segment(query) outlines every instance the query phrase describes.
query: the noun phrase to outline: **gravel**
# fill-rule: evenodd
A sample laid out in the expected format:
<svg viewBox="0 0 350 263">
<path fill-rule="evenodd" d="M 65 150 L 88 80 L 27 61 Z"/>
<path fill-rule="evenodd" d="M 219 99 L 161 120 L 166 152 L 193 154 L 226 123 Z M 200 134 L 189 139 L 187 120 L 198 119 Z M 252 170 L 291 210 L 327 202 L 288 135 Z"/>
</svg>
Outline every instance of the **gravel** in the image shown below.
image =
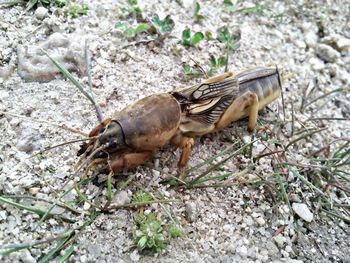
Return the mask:
<svg viewBox="0 0 350 263">
<path fill-rule="evenodd" d="M 75 19 L 68 18 L 61 9 L 39 7 L 26 13 L 24 5 L 0 9 L 0 144 L 0 195 L 31 195 L 38 199 L 14 199 L 26 205 L 46 210 L 51 205 L 39 198 L 56 202 L 62 193 L 79 180 L 80 174 L 75 174 L 76 155 L 79 145 L 72 144 L 29 158 L 36 151 L 62 142 L 81 138 L 81 135 L 67 130 L 62 125 L 87 133 L 97 122 L 94 111 L 89 103 L 73 85 L 61 77 L 39 50 L 45 46 L 54 56 L 61 57 L 83 84 L 87 86 L 83 55 L 85 38 L 89 38 L 93 90 L 105 117 L 110 116 L 141 97 L 195 84 L 200 79 L 187 79 L 182 72 L 182 62 L 193 64 L 192 57 L 208 71 L 210 55 L 222 56 L 223 45 L 215 40 L 200 42 L 196 47 L 186 48 L 177 45 L 184 28 L 188 26 L 194 31 L 212 31 L 215 39 L 217 28 L 227 24 L 231 30 L 241 30 L 240 47 L 229 56 L 229 69 L 238 72 L 249 67 L 277 64 L 286 78 L 283 83 L 287 126 L 283 126 L 282 102 L 278 99 L 259 115 L 259 126 L 266 127 L 252 136 L 246 130 L 247 120 L 236 122 L 221 132 L 196 139 L 190 162 L 191 167 L 218 153 L 239 137 L 244 143 L 258 139 L 253 148 L 253 157 L 279 149 L 279 145 L 296 138 L 292 133 L 303 128 L 327 127 L 328 129 L 290 147 L 284 158 L 300 165 L 308 164 L 308 157 L 336 138 L 350 138 L 350 125 L 348 121 L 330 121 L 320 120 L 303 125 L 310 118 L 333 117 L 346 118 L 350 116 L 349 102 L 350 62 L 349 44 L 350 30 L 346 19 L 350 4 L 323 3 L 324 19 L 318 19 L 320 11 L 318 2 L 302 0 L 292 3 L 262 0 L 263 13 L 245 12 L 229 12 L 220 1 L 200 2 L 205 20 L 201 23 L 193 22 L 193 0 L 183 0 L 183 8 L 175 1 L 138 1 L 145 15 L 157 12 L 162 18 L 169 14 L 176 23 L 171 38 L 166 38 L 163 44 L 131 44 L 113 28 L 117 21 L 135 22 L 132 18 L 125 18 L 120 14 L 123 3 L 107 0 L 102 2 L 88 1 L 89 14 Z M 183 236 L 169 241 L 165 252 L 153 254 L 141 253 L 135 248 L 134 239 L 136 210 L 128 209 L 102 213 L 82 231 L 77 232 L 74 252 L 69 261 L 74 262 L 343 262 L 348 261 L 349 227 L 344 222 L 330 219 L 313 203 L 319 195 L 304 184 L 295 173 L 282 174 L 293 211 L 284 203 L 275 176 L 276 161 L 272 155 L 255 160 L 254 169 L 245 175 L 229 178 L 229 187 L 180 190 L 159 183 L 170 174 L 175 175 L 179 152 L 171 147 L 158 152 L 155 159 L 133 171 L 135 186 L 129 186 L 114 196 L 111 203 L 121 205 L 129 204 L 133 193 L 141 188 L 166 198 L 177 199 L 177 203 L 161 205 L 178 220 L 184 232 Z M 84 224 L 93 208 L 91 203 L 79 200 L 77 191 L 73 190 L 61 199 L 77 206 L 81 214 L 77 215 L 61 207 L 55 207 L 54 211 L 67 217 L 76 219 L 76 223 L 69 224 L 57 218 L 46 220 L 38 227 L 39 216 L 1 203 L 0 220 L 0 251 L 3 246 L 44 240 Z M 1 257 L 0 262 L 35 262 L 49 252 L 57 243 L 50 242 Z M 106 203 L 106 178 L 102 176 L 81 187 L 81 191 L 97 205 Z M 252 161 L 243 153 L 224 164 L 223 169 L 235 174 L 247 167 Z M 307 90 L 308 102 L 341 87 L 346 91 L 333 93 L 327 100 L 320 99 L 309 105 L 303 112 L 299 111 L 303 90 Z M 346 198 L 335 191 L 328 190 L 335 203 L 346 204 Z M 163 211 L 159 204 L 146 207 L 146 212 Z M 60 48 L 52 39 L 57 36 L 68 41 Z M 312 171 L 306 169 L 303 174 L 308 180 L 317 179 Z M 239 1 L 240 8 L 253 7 L 255 2 Z M 113 177 L 113 186 L 118 187 L 124 178 Z M 172 53 L 177 46 L 182 54 L 181 59 Z M 34 59 L 24 50 L 31 50 L 37 55 Z M 291 106 L 293 105 L 295 121 L 292 126 Z M 328 151 L 340 145 L 333 143 Z M 139 39 L 148 38 L 144 33 Z M 164 222 L 170 219 L 163 215 Z M 36 59 L 42 62 L 36 65 Z"/>
</svg>

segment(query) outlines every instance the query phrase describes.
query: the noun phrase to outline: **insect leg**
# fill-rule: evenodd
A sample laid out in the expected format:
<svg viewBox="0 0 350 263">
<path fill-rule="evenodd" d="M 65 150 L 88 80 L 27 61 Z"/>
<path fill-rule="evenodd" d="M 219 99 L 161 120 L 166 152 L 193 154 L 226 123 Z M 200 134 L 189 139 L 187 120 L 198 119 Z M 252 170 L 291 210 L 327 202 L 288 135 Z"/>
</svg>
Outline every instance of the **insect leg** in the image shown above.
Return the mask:
<svg viewBox="0 0 350 263">
<path fill-rule="evenodd" d="M 252 92 L 248 91 L 243 94 L 234 100 L 224 113 L 216 124 L 215 130 L 220 130 L 228 125 L 232 122 L 248 116 L 249 117 L 248 128 L 249 132 L 253 131 L 256 124 L 258 111 L 258 95 Z"/>
<path fill-rule="evenodd" d="M 107 165 L 103 171 L 107 173 L 111 170 L 114 172 L 118 172 L 127 169 L 125 170 L 130 169 L 142 164 L 149 159 L 150 159 L 154 152 L 150 151 L 144 151 L 146 152 L 131 153 L 127 153 L 121 156 L 121 157 L 111 161 L 110 165 Z"/>
<path fill-rule="evenodd" d="M 185 170 L 188 164 L 189 159 L 191 154 L 192 148 L 194 144 L 194 139 L 190 137 L 183 136 L 181 133 L 177 133 L 172 139 L 172 143 L 176 145 L 177 147 L 181 148 L 181 155 L 178 164 L 179 174 L 179 178 L 180 180 L 184 180 L 185 174 Z"/>
</svg>

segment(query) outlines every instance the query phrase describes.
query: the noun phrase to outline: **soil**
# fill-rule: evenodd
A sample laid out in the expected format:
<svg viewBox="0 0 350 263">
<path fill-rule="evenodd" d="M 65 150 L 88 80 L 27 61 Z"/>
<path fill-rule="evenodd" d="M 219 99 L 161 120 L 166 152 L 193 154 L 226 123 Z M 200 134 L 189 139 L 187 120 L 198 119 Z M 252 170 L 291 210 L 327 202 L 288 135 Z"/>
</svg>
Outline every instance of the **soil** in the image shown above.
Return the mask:
<svg viewBox="0 0 350 263">
<path fill-rule="evenodd" d="M 161 41 L 142 41 L 155 37 L 145 32 L 132 39 L 126 39 L 114 26 L 118 22 L 136 23 L 135 16 L 124 16 L 122 9 L 127 5 L 126 1 L 85 1 L 89 8 L 88 14 L 73 18 L 69 17 L 62 8 L 49 7 L 47 11 L 32 9 L 25 12 L 25 6 L 0 7 L 0 196 L 14 195 L 23 197 L 15 200 L 47 211 L 47 200 L 58 200 L 64 191 L 80 180 L 80 173 L 74 172 L 79 144 L 69 144 L 32 157 L 37 151 L 53 145 L 83 137 L 78 131 L 87 133 L 98 123 L 94 108 L 72 83 L 57 74 L 43 77 L 44 71 L 25 82 L 18 73 L 18 49 L 24 47 L 38 47 L 54 33 L 68 36 L 73 42 L 83 37 L 88 40 L 91 59 L 92 89 L 105 117 L 109 117 L 133 102 L 150 94 L 165 92 L 199 83 L 205 78 L 187 78 L 182 69 L 183 62 L 194 66 L 193 59 L 206 70 L 210 69 L 210 56 L 218 57 L 225 54 L 223 44 L 216 40 L 216 30 L 225 25 L 233 32 L 241 32 L 240 46 L 229 54 L 229 70 L 236 72 L 258 66 L 277 65 L 283 76 L 285 116 L 280 98 L 259 114 L 259 125 L 267 128 L 255 133 L 252 156 L 266 153 L 266 146 L 273 150 L 293 140 L 291 133 L 307 128 L 326 129 L 291 146 L 286 153 L 287 160 L 302 165 L 314 164 L 308 156 L 328 145 L 331 152 L 342 142 L 330 143 L 339 138 L 350 138 L 350 23 L 349 18 L 350 2 L 345 0 L 334 3 L 323 1 L 238 1 L 236 11 L 232 11 L 221 1 L 199 1 L 204 18 L 200 23 L 195 21 L 193 1 L 138 1 L 144 18 L 156 13 L 162 18 L 169 14 L 176 24 L 170 36 Z M 226 171 L 236 174 L 253 164 L 254 168 L 243 175 L 230 177 L 229 186 L 180 190 L 159 183 L 170 174 L 175 176 L 179 150 L 167 147 L 156 154 L 153 160 L 129 172 L 136 177 L 133 185 L 125 189 L 114 198 L 115 203 L 127 204 L 136 190 L 141 188 L 179 202 L 163 205 L 180 223 L 184 233 L 182 237 L 170 240 L 165 251 L 155 254 L 139 253 L 134 243 L 136 209 L 123 209 L 101 214 L 83 230 L 76 232 L 74 251 L 68 262 L 307 262 L 349 262 L 348 252 L 350 236 L 348 224 L 321 211 L 316 199 L 317 191 L 302 181 L 290 170 L 283 176 L 290 202 L 304 203 L 313 216 L 312 222 L 307 222 L 291 210 L 277 191 L 268 185 L 278 186 L 275 175 L 276 159 L 271 155 L 252 161 L 247 154 L 241 154 L 225 163 L 214 175 L 221 175 Z M 52 211 L 77 220 L 73 225 L 51 217 L 36 227 L 40 216 L 6 204 L 0 203 L 0 251 L 10 245 L 44 240 L 85 224 L 93 207 L 87 202 L 74 203 L 79 195 L 73 190 L 62 199 L 75 204 L 82 213 L 78 215 L 56 206 Z M 247 120 L 234 123 L 220 132 L 197 138 L 190 161 L 191 167 L 218 153 L 234 141 L 247 142 L 253 140 L 246 130 Z M 0 257 L 1 262 L 36 262 L 53 248 L 57 241 L 42 244 Z M 106 194 L 105 177 L 100 176 L 98 180 L 91 181 L 81 189 L 87 197 L 104 203 Z M 194 47 L 183 47 L 178 43 L 186 26 L 193 32 L 213 32 L 213 40 L 203 40 Z M 338 204 L 349 206 L 348 197 L 330 189 L 327 193 Z M 163 211 L 161 205 L 154 204 L 145 208 L 145 213 Z M 78 71 L 73 74 L 87 87 L 88 77 Z M 305 177 L 314 175 L 313 170 L 303 169 Z M 338 120 L 310 120 L 310 118 L 338 118 Z M 121 179 L 115 177 L 112 181 L 116 187 Z M 84 56 L 80 48 L 73 56 Z M 306 96 L 306 106 L 301 112 L 301 105 Z M 56 257 L 62 256 L 67 250 L 66 246 Z M 170 219 L 163 214 L 163 223 Z M 22 196 L 35 196 L 31 200 Z M 260 178 L 264 178 L 264 183 L 258 183 Z M 322 178 L 321 187 L 326 184 Z M 343 169 L 349 171 L 349 165 Z"/>
</svg>

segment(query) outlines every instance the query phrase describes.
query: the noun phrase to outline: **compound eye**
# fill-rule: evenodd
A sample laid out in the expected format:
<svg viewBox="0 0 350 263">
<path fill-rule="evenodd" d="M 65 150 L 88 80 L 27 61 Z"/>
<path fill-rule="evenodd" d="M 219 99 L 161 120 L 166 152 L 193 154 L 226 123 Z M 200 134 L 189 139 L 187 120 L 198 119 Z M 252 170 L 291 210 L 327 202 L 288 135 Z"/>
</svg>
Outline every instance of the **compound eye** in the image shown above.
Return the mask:
<svg viewBox="0 0 350 263">
<path fill-rule="evenodd" d="M 115 140 L 110 140 L 108 144 L 108 148 L 116 148 L 117 146 L 117 141 Z"/>
</svg>

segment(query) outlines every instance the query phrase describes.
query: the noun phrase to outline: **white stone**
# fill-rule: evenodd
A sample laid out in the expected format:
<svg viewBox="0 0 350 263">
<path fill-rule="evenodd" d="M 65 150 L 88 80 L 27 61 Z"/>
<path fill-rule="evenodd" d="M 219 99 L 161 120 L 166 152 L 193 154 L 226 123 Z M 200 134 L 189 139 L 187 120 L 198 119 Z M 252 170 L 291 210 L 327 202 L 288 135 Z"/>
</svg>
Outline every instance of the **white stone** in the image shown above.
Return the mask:
<svg viewBox="0 0 350 263">
<path fill-rule="evenodd" d="M 35 12 L 35 17 L 40 20 L 42 20 L 47 16 L 48 10 L 44 7 L 41 6 L 37 8 Z"/>
<path fill-rule="evenodd" d="M 316 57 L 311 57 L 309 60 L 309 64 L 311 65 L 312 69 L 317 70 L 315 71 L 321 70 L 325 68 L 325 65 L 323 61 Z"/>
<path fill-rule="evenodd" d="M 246 216 L 248 217 L 243 218 L 243 222 L 247 224 L 248 226 L 252 226 L 254 223 L 254 222 L 251 216 Z"/>
<path fill-rule="evenodd" d="M 260 226 L 264 226 L 265 225 L 265 221 L 262 217 L 258 217 L 257 219 L 256 217 L 256 221 L 259 225 Z"/>
<path fill-rule="evenodd" d="M 314 48 L 316 46 L 317 42 L 317 38 L 318 38 L 316 33 L 312 31 L 307 32 L 304 36 L 304 40 L 306 45 L 310 48 Z"/>
<path fill-rule="evenodd" d="M 283 248 L 283 247 L 286 242 L 286 238 L 281 234 L 278 235 L 274 237 L 273 238 L 273 239 L 279 248 Z"/>
<path fill-rule="evenodd" d="M 138 262 L 140 260 L 140 256 L 137 250 L 134 250 L 130 255 L 130 257 L 131 261 L 136 262 Z"/>
<path fill-rule="evenodd" d="M 244 258 L 247 257 L 247 253 L 248 253 L 247 247 L 243 246 L 242 246 L 238 248 L 237 251 L 240 256 Z"/>
<path fill-rule="evenodd" d="M 350 49 L 350 39 L 342 36 L 338 34 L 331 34 L 331 35 L 324 38 L 323 41 L 325 43 L 333 46 L 339 51 L 349 51 Z"/>
<path fill-rule="evenodd" d="M 125 205 L 130 203 L 130 197 L 129 197 L 127 192 L 125 191 L 120 191 L 113 199 L 113 203 L 114 201 L 115 205 L 121 206 L 119 205 Z"/>
<path fill-rule="evenodd" d="M 325 44 L 317 44 L 316 47 L 316 53 L 323 61 L 328 62 L 336 62 L 336 61 L 340 56 L 339 52 L 334 49 L 330 46 Z"/>
<path fill-rule="evenodd" d="M 313 215 L 309 209 L 306 204 L 302 203 L 293 203 L 292 206 L 292 208 L 297 215 L 301 218 L 307 222 L 311 222 L 313 219 Z"/>
</svg>

